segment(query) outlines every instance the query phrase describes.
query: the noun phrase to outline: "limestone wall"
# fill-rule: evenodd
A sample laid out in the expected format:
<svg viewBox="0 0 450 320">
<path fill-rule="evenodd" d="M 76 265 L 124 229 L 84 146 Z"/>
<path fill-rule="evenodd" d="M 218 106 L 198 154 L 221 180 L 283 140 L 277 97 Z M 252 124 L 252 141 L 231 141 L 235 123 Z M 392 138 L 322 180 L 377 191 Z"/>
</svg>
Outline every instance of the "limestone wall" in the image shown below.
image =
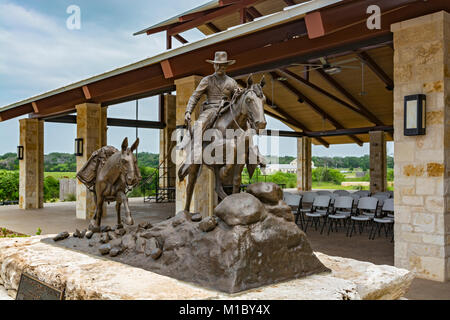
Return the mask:
<svg viewBox="0 0 450 320">
<path fill-rule="evenodd" d="M 395 80 L 394 101 L 395 157 L 395 265 L 415 271 L 419 276 L 428 279 L 444 281 L 450 279 L 450 204 L 449 200 L 450 136 L 450 66 L 449 59 L 450 37 L 450 15 L 444 11 L 395 24 L 391 28 L 394 34 L 394 76 Z M 426 135 L 414 137 L 404 136 L 404 95 L 425 94 L 427 99 L 426 122 Z"/>
<path fill-rule="evenodd" d="M 20 177 L 19 182 L 19 207 L 22 209 L 36 209 L 43 208 L 44 201 L 43 196 L 44 166 L 44 156 L 43 152 L 44 136 L 44 125 L 43 121 L 36 119 L 19 119 L 20 127 L 20 145 L 24 147 L 24 159 L 19 161 L 19 173 Z"/>
<path fill-rule="evenodd" d="M 60 186 L 60 193 L 59 197 L 60 201 L 65 201 L 68 196 L 71 195 L 76 195 L 76 193 L 77 179 L 61 179 L 59 180 Z"/>
</svg>

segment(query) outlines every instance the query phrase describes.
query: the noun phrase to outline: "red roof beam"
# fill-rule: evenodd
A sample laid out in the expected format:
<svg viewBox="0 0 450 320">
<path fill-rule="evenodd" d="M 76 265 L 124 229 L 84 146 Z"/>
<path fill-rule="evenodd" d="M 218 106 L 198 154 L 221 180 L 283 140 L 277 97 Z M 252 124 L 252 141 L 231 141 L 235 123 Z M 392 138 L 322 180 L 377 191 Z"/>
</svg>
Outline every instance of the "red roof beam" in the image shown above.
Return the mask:
<svg viewBox="0 0 450 320">
<path fill-rule="evenodd" d="M 220 8 L 220 9 L 200 17 L 195 19 L 170 28 L 168 29 L 168 33 L 171 35 L 179 34 L 180 33 L 197 27 L 203 25 L 216 19 L 233 13 L 241 9 L 241 8 L 250 6 L 256 3 L 261 0 L 244 0 L 237 3 L 226 7 Z"/>
<path fill-rule="evenodd" d="M 305 17 L 309 38 L 312 39 L 318 38 L 339 30 L 344 25 L 349 25 L 366 21 L 370 15 L 366 13 L 369 6 L 374 4 L 374 0 L 365 0 L 361 1 L 354 1 L 352 4 L 345 1 L 331 8 L 326 8 L 322 10 L 310 13 L 308 13 Z M 417 2 L 417 0 L 398 0 L 394 1 L 390 0 L 379 0 L 375 3 L 380 7 L 382 15 L 394 10 L 398 10 L 404 8 L 404 6 Z M 366 29 L 368 33 L 373 32 L 374 30 Z M 380 22 L 384 23 L 382 17 Z"/>
</svg>

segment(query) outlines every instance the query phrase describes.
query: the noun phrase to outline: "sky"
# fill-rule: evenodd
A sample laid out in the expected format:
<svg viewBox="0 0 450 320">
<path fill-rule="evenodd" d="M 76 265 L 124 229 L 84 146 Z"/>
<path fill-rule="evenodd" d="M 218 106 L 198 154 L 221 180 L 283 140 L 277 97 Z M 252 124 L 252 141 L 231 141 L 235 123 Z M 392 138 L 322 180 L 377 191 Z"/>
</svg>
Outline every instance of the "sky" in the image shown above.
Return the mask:
<svg viewBox="0 0 450 320">
<path fill-rule="evenodd" d="M 36 1 L 12 0 L 0 0 L 0 107 L 121 67 L 152 56 L 163 51 L 165 47 L 165 34 L 132 36 L 133 33 L 200 5 L 204 4 L 208 0 L 167 0 L 163 1 L 141 0 L 126 1 L 120 0 L 42 0 Z M 59 152 L 73 153 L 76 125 L 46 123 L 44 131 L 44 153 Z M 15 152 L 19 141 L 19 133 L 18 118 L 0 123 L 0 154 L 7 152 Z M 369 145 L 360 146 L 348 144 L 328 147 L 313 146 L 313 156 L 361 156 L 369 153 Z M 140 151 L 159 153 L 159 130 L 139 129 Z M 139 120 L 156 120 L 158 116 L 157 98 L 150 98 L 139 101 Z M 126 135 L 131 141 L 136 135 L 136 129 L 109 127 L 108 132 L 108 144 L 118 146 Z M 128 103 L 109 107 L 108 117 L 135 119 L 135 102 Z M 280 138 L 271 143 L 278 144 L 279 156 L 296 156 L 296 143 L 294 138 Z M 73 12 L 67 13 L 67 9 L 72 5 L 80 7 L 81 25 L 79 30 L 68 29 L 66 22 Z M 277 120 L 268 117 L 268 129 L 279 130 L 291 130 L 286 126 Z M 199 39 L 203 36 L 199 31 L 193 30 L 181 34 L 191 42 Z M 393 143 L 388 143 L 388 155 L 393 154 Z M 179 46 L 178 42 L 173 40 L 174 47 Z"/>
</svg>

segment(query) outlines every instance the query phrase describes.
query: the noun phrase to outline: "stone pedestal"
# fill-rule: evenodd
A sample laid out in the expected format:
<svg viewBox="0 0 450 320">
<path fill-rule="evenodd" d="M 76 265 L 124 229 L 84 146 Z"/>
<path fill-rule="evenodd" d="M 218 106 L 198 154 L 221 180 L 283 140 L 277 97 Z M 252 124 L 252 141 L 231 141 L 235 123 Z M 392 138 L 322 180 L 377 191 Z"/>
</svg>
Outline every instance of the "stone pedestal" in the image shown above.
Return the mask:
<svg viewBox="0 0 450 320">
<path fill-rule="evenodd" d="M 354 300 L 400 299 L 407 292 L 414 277 L 412 272 L 385 265 L 381 266 L 350 259 L 329 256 L 316 252 L 317 257 L 326 266 L 331 269 L 332 273 L 320 274 L 253 289 L 236 294 L 228 294 L 205 288 L 120 263 L 43 243 L 39 240 L 48 236 L 12 239 L 0 239 L 0 300 L 3 286 L 11 297 L 15 297 L 22 272 L 26 272 L 44 282 L 59 289 L 65 289 L 64 300 L 214 300 L 218 299 L 257 300 Z"/>
<path fill-rule="evenodd" d="M 76 105 L 77 115 L 77 138 L 83 138 L 83 155 L 77 157 L 77 173 L 88 160 L 94 151 L 99 149 L 107 144 L 107 108 L 102 108 L 100 104 L 87 104 Z M 91 219 L 95 212 L 96 204 L 95 204 L 93 195 L 77 178 L 77 190 L 76 213 L 77 219 Z M 106 203 L 103 211 L 106 216 Z"/>
<path fill-rule="evenodd" d="M 370 191 L 373 195 L 378 192 L 383 192 L 387 191 L 387 161 L 386 146 L 385 133 L 382 131 L 375 131 L 370 133 Z"/>
<path fill-rule="evenodd" d="M 198 178 L 194 192 L 190 212 L 200 213 L 203 217 L 212 216 L 217 196 L 214 190 L 215 178 L 211 170 L 205 167 L 203 167 L 201 174 Z M 175 83 L 177 89 L 176 104 L 176 123 L 179 130 L 179 134 L 184 130 L 179 128 L 181 127 L 185 125 L 185 113 L 188 102 L 192 94 L 200 82 L 202 78 L 198 76 L 192 76 L 176 80 Z M 180 182 L 177 175 L 176 188 L 176 212 L 184 210 L 186 198 L 186 191 L 188 176 L 184 181 Z M 186 156 L 186 152 L 184 151 L 177 150 L 177 163 L 176 170 L 178 171 L 182 162 Z M 192 125 L 197 118 L 198 118 L 204 98 L 201 99 L 192 115 Z"/>
<path fill-rule="evenodd" d="M 450 180 L 449 176 L 450 160 L 450 41 L 450 14 L 443 11 L 392 25 L 391 29 L 394 34 L 394 76 L 395 80 L 394 101 L 395 156 L 395 265 L 416 272 L 418 277 L 434 280 L 445 281 L 450 279 Z M 426 108 L 426 135 L 409 137 L 404 135 L 404 96 L 424 93 L 427 99 Z"/>
<path fill-rule="evenodd" d="M 175 159 L 172 159 L 172 148 L 176 146 L 176 141 L 172 141 L 173 134 L 176 129 L 176 96 L 170 95 L 164 95 L 164 117 L 166 125 L 164 129 L 160 130 L 160 152 L 159 161 L 162 166 L 160 170 L 160 177 L 163 177 L 159 182 L 161 188 L 175 187 L 176 177 L 176 168 Z"/>
<path fill-rule="evenodd" d="M 297 139 L 297 189 L 300 191 L 308 191 L 312 189 L 312 157 L 311 142 L 311 138 L 307 137 Z"/>
<path fill-rule="evenodd" d="M 20 177 L 19 184 L 19 207 L 22 209 L 36 209 L 43 208 L 44 199 L 43 198 L 44 172 L 44 156 L 43 152 L 44 136 L 44 125 L 43 121 L 35 119 L 24 119 L 19 120 L 20 126 L 20 145 L 24 147 L 24 159 L 19 161 L 19 172 Z"/>
</svg>

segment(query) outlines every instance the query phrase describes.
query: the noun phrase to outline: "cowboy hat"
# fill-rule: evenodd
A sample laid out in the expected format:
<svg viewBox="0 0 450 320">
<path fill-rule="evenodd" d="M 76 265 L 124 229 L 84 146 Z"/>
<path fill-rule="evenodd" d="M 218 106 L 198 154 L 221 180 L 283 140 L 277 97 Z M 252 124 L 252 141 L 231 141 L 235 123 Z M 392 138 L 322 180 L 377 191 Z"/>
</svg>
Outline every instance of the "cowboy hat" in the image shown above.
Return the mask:
<svg viewBox="0 0 450 320">
<path fill-rule="evenodd" d="M 232 65 L 237 61 L 235 60 L 228 60 L 228 56 L 227 52 L 223 51 L 219 51 L 215 53 L 215 60 L 206 60 L 206 62 L 213 64 L 223 64 Z"/>
</svg>

